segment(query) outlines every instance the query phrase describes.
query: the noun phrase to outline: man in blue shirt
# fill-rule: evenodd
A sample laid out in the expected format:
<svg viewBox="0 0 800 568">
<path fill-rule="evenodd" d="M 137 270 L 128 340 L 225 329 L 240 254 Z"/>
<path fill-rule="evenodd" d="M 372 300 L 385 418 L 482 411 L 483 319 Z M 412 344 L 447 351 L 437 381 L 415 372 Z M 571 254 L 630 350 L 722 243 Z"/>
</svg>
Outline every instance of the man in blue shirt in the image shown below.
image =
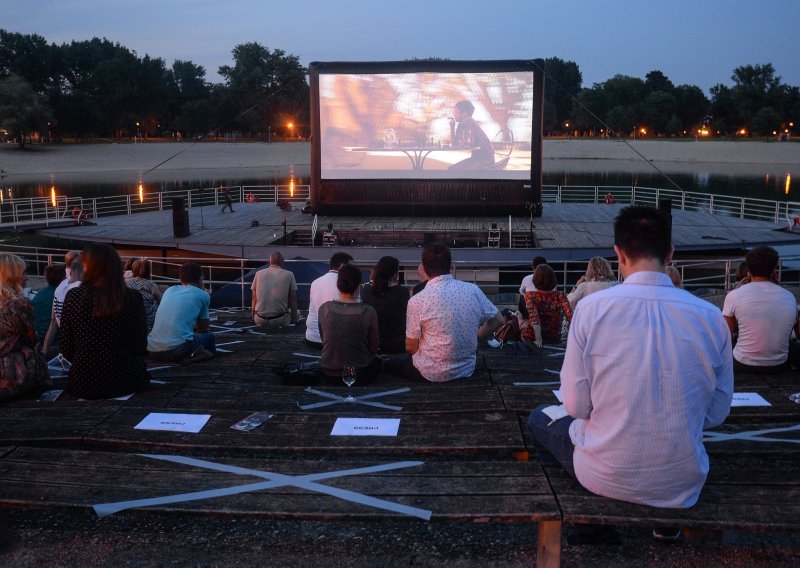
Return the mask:
<svg viewBox="0 0 800 568">
<path fill-rule="evenodd" d="M 196 263 L 186 263 L 180 267 L 179 273 L 180 285 L 170 287 L 164 293 L 156 314 L 153 328 L 148 337 L 148 351 L 151 357 L 158 360 L 195 362 L 210 359 L 216 351 L 213 333 L 209 332 L 209 315 L 210 295 L 203 290 L 202 267 Z"/>
</svg>

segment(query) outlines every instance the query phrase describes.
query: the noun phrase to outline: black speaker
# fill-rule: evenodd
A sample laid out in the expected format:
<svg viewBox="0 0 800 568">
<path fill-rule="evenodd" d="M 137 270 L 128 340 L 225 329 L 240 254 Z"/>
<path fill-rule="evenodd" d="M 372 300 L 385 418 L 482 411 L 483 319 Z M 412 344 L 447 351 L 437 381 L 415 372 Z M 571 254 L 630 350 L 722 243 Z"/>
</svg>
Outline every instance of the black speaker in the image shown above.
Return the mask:
<svg viewBox="0 0 800 568">
<path fill-rule="evenodd" d="M 188 212 L 185 208 L 185 200 L 181 197 L 172 198 L 173 233 L 175 238 L 181 238 L 190 236 L 189 219 Z"/>
</svg>

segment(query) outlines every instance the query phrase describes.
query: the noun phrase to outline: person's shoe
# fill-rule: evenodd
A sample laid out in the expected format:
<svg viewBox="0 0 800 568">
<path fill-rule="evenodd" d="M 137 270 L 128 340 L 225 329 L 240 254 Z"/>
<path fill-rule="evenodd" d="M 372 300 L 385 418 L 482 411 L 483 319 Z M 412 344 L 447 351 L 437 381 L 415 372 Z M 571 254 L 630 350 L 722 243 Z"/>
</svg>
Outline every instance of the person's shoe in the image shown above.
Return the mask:
<svg viewBox="0 0 800 568">
<path fill-rule="evenodd" d="M 187 364 L 192 364 L 197 363 L 211 359 L 214 357 L 214 354 L 203 347 L 199 345 L 189 356 L 182 361 L 182 363 Z"/>
<path fill-rule="evenodd" d="M 567 536 L 567 542 L 570 546 L 581 545 L 616 545 L 621 543 L 619 535 L 614 527 L 605 525 L 593 525 L 575 525 L 572 530 Z"/>
<path fill-rule="evenodd" d="M 494 338 L 490 338 L 492 339 L 487 340 L 487 344 L 491 347 L 494 348 L 498 348 L 502 347 L 502 342 L 501 342 Z"/>
<path fill-rule="evenodd" d="M 668 528 L 657 528 L 653 529 L 652 533 L 654 538 L 661 541 L 668 542 L 674 542 L 680 539 L 682 532 L 679 528 L 670 527 Z"/>
</svg>

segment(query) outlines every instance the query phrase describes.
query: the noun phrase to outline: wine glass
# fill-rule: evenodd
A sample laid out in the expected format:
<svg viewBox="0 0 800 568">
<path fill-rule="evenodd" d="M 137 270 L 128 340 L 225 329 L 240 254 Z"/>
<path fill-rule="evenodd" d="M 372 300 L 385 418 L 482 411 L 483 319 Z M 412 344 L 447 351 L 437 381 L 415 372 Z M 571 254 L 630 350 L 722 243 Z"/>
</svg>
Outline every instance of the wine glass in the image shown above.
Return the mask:
<svg viewBox="0 0 800 568">
<path fill-rule="evenodd" d="M 342 378 L 344 383 L 348 386 L 348 392 L 347 397 L 343 400 L 350 401 L 354 401 L 355 399 L 351 394 L 350 390 L 352 386 L 356 381 L 356 373 L 354 364 L 350 363 L 343 366 Z"/>
</svg>

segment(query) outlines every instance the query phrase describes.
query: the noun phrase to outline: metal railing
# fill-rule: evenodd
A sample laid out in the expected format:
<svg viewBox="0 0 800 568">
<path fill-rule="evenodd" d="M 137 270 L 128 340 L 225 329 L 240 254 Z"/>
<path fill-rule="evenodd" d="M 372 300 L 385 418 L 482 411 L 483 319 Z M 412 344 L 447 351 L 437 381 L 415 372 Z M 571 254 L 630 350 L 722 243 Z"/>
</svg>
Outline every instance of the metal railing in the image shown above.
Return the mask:
<svg viewBox="0 0 800 568">
<path fill-rule="evenodd" d="M 0 228 L 5 227 L 16 228 L 21 225 L 38 222 L 46 224 L 71 218 L 77 220 L 83 214 L 89 219 L 117 215 L 130 215 L 143 212 L 161 211 L 171 208 L 171 199 L 177 197 L 184 198 L 186 208 L 220 204 L 220 194 L 227 190 L 233 202 L 265 202 L 276 203 L 280 201 L 306 202 L 310 197 L 310 185 L 262 185 L 260 186 L 237 186 L 171 190 L 161 192 L 107 196 L 89 198 L 58 196 L 54 199 L 49 197 L 38 197 L 5 199 L 0 202 Z"/>
<path fill-rule="evenodd" d="M 203 267 L 204 281 L 209 292 L 213 292 L 224 286 L 239 286 L 239 308 L 249 308 L 249 290 L 251 283 L 247 278 L 248 273 L 265 265 L 262 259 L 232 258 L 153 257 L 146 258 L 151 268 L 152 280 L 162 286 L 169 286 L 178 282 L 178 270 L 181 264 L 195 261 Z M 518 296 L 518 288 L 523 277 L 530 273 L 530 267 L 517 262 L 505 261 L 454 261 L 453 273 L 457 278 L 477 284 L 496 304 L 515 304 Z M 721 292 L 733 288 L 735 270 L 742 258 L 676 261 L 672 264 L 682 273 L 684 288 L 694 292 Z M 43 275 L 46 264 L 63 261 L 65 250 L 22 246 L 0 243 L 0 252 L 11 252 L 26 260 L 28 275 Z M 586 271 L 587 261 L 564 261 L 551 259 L 549 263 L 556 273 L 560 289 L 569 291 Z M 800 263 L 800 256 L 788 256 L 781 259 L 779 274 L 782 284 L 790 286 L 800 286 L 800 270 L 795 269 Z M 405 284 L 412 285 L 417 282 L 417 263 L 401 264 L 400 270 Z M 378 259 L 374 251 L 364 250 L 364 257 L 354 260 L 365 271 L 374 266 Z M 321 261 L 286 260 L 287 266 L 306 263 L 319 265 Z M 298 288 L 308 289 L 310 282 L 298 282 Z M 617 270 L 616 260 L 611 260 L 612 269 Z"/>
</svg>

